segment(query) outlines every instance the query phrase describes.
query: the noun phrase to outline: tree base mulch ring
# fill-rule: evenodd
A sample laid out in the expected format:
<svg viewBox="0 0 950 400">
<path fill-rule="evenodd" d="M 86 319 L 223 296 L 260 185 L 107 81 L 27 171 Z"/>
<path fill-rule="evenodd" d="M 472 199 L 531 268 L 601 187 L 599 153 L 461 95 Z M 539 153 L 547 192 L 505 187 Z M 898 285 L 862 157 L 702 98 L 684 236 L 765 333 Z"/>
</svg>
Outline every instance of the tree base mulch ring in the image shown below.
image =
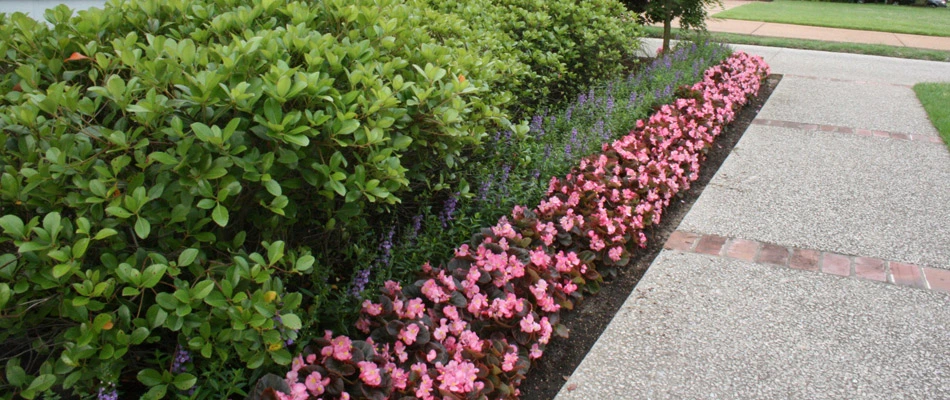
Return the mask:
<svg viewBox="0 0 950 400">
<path fill-rule="evenodd" d="M 661 224 L 647 233 L 648 247 L 642 250 L 639 257 L 631 261 L 630 268 L 622 269 L 616 278 L 601 286 L 601 291 L 597 294 L 586 298 L 571 311 L 561 314 L 561 322 L 570 329 L 570 339 L 553 340 L 545 349 L 544 356 L 535 362 L 520 387 L 522 400 L 544 400 L 554 398 L 566 380 L 573 372 L 605 329 L 663 247 L 670 234 L 675 230 L 756 116 L 782 78 L 779 74 L 772 74 L 766 78 L 757 95 L 737 114 L 736 118 L 714 142 L 701 166 L 699 179 L 691 184 L 691 188 L 665 210 Z"/>
</svg>

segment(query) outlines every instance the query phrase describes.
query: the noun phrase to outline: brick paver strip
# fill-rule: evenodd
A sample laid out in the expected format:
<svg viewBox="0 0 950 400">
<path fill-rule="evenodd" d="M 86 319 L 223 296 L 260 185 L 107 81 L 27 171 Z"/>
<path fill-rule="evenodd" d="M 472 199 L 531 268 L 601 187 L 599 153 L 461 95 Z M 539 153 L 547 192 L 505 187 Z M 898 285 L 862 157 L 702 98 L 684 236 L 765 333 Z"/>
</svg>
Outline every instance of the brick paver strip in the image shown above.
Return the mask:
<svg viewBox="0 0 950 400">
<path fill-rule="evenodd" d="M 668 249 L 684 251 L 691 251 L 699 236 L 699 235 L 692 233 L 680 231 L 674 231 L 669 238 L 664 246 L 665 249 Z"/>
<path fill-rule="evenodd" d="M 790 268 L 812 271 L 819 271 L 819 263 L 820 252 L 815 250 L 805 249 L 800 249 L 796 248 L 793 251 L 789 264 Z"/>
<path fill-rule="evenodd" d="M 763 243 L 758 256 L 756 259 L 757 262 L 781 265 L 784 266 L 788 264 L 789 256 L 789 250 L 782 246 L 767 243 Z"/>
<path fill-rule="evenodd" d="M 892 277 L 892 283 L 905 286 L 911 286 L 915 287 L 926 288 L 926 285 L 919 267 L 915 265 L 891 261 L 889 265 Z"/>
<path fill-rule="evenodd" d="M 771 126 L 776 126 L 811 131 L 835 132 L 845 134 L 851 134 L 860 136 L 890 138 L 895 140 L 923 142 L 929 143 L 944 144 L 939 137 L 906 133 L 902 132 L 895 132 L 861 129 L 855 129 L 850 127 L 830 125 L 820 125 L 779 120 L 773 120 L 758 118 L 753 121 L 753 124 Z"/>
<path fill-rule="evenodd" d="M 930 286 L 931 289 L 947 292 L 950 292 L 950 271 L 926 267 L 922 268 L 925 277 Z"/>
<path fill-rule="evenodd" d="M 884 282 L 887 281 L 885 266 L 885 262 L 879 259 L 864 257 L 855 257 L 854 264 L 855 276 L 866 279 Z"/>
<path fill-rule="evenodd" d="M 721 250 L 726 241 L 726 238 L 714 235 L 705 235 L 700 238 L 694 252 L 705 254 L 718 256 L 721 254 Z"/>
<path fill-rule="evenodd" d="M 759 243 L 754 241 L 739 239 L 733 239 L 728 242 L 725 255 L 729 257 L 747 261 L 753 261 L 759 248 Z"/>
<path fill-rule="evenodd" d="M 950 270 L 926 267 L 890 260 L 842 254 L 811 249 L 791 248 L 771 243 L 767 243 L 739 238 L 732 238 L 715 235 L 706 235 L 682 231 L 674 231 L 665 245 L 665 249 L 724 257 L 770 264 L 801 270 L 818 272 L 843 277 L 849 277 L 950 293 Z"/>
<path fill-rule="evenodd" d="M 824 252 L 822 257 L 821 268 L 821 272 L 842 276 L 850 276 L 851 270 L 851 261 L 850 257 L 833 253 Z"/>
</svg>

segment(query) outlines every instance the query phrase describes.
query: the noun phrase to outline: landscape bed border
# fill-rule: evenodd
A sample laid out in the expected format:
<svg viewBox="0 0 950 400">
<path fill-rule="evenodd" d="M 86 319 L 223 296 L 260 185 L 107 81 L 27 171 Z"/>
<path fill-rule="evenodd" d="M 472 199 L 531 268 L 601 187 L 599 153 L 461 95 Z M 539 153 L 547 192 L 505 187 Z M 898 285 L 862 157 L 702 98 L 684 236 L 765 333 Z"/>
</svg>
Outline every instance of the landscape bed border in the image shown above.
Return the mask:
<svg viewBox="0 0 950 400">
<path fill-rule="evenodd" d="M 623 138 L 603 146 L 603 153 L 587 157 L 565 179 L 552 179 L 546 200 L 533 210 L 515 206 L 510 218 L 502 217 L 496 226 L 486 229 L 455 250 L 455 257 L 442 268 L 423 267 L 424 278 L 405 286 L 390 281 L 377 302 L 365 301 L 357 327 L 370 336 L 364 341 L 328 333 L 298 354 L 285 378 L 262 391 L 283 399 L 304 399 L 314 396 L 385 398 L 413 396 L 421 398 L 442 398 L 518 397 L 518 387 L 534 360 L 541 356 L 552 335 L 567 336 L 566 328 L 558 323 L 560 308 L 571 309 L 583 292 L 596 293 L 604 274 L 628 264 L 632 245 L 645 246 L 644 228 L 660 222 L 664 208 L 698 176 L 699 163 L 715 138 L 735 117 L 736 111 L 752 97 L 769 74 L 769 66 L 759 57 L 738 52 L 705 72 L 702 82 L 678 90 L 678 100 L 662 107 Z"/>
</svg>

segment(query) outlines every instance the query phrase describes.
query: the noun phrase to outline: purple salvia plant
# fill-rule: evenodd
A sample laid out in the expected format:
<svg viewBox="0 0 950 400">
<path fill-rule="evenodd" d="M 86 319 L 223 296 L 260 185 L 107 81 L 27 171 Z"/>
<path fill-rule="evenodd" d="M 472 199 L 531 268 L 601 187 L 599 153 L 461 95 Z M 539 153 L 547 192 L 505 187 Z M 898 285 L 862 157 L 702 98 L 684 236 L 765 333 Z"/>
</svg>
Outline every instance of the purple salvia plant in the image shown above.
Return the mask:
<svg viewBox="0 0 950 400">
<path fill-rule="evenodd" d="M 459 193 L 457 192 L 452 195 L 445 201 L 443 210 L 439 217 L 442 224 L 443 228 L 448 228 L 448 222 L 453 220 L 458 200 Z"/>
<path fill-rule="evenodd" d="M 350 289 L 350 293 L 353 297 L 360 298 L 360 293 L 364 290 L 366 285 L 369 281 L 370 274 L 371 272 L 369 268 L 358 271 L 353 278 L 353 282 Z"/>
<path fill-rule="evenodd" d="M 173 356 L 172 365 L 170 369 L 173 374 L 178 374 L 186 372 L 187 368 L 186 364 L 191 361 L 191 355 L 189 351 L 185 349 L 178 345 L 175 352 Z"/>
<path fill-rule="evenodd" d="M 478 202 L 483 202 L 487 200 L 492 184 L 494 178 L 494 174 L 492 174 L 480 185 L 479 192 L 477 199 Z"/>
<path fill-rule="evenodd" d="M 116 388 L 115 383 L 110 382 L 98 388 L 97 400 L 118 400 L 118 396 Z"/>
</svg>

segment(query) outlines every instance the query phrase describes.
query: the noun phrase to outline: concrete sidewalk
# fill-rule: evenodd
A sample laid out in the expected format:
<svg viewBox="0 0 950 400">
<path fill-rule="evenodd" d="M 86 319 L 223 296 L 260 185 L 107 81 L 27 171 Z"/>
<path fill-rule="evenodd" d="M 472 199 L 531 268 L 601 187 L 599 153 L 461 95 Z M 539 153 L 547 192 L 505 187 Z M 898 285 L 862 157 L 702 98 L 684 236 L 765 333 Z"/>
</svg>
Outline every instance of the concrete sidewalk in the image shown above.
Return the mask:
<svg viewBox="0 0 950 400">
<path fill-rule="evenodd" d="M 707 22 L 707 29 L 712 32 L 717 32 L 798 39 L 820 40 L 824 41 L 875 44 L 937 50 L 950 51 L 950 37 L 941 37 L 856 30 L 752 21 L 715 18 L 710 18 Z M 723 7 L 715 6 L 708 10 L 708 15 L 713 16 L 719 12 L 747 4 L 752 1 L 728 0 L 723 2 Z M 680 27 L 675 22 L 673 27 Z"/>
<path fill-rule="evenodd" d="M 950 81 L 945 63 L 752 46 L 736 46 L 747 52 L 763 55 L 783 80 L 596 344 L 559 393 L 558 399 L 655 398 L 796 398 L 805 399 L 950 398 L 950 153 L 937 137 L 910 86 L 919 81 Z"/>
</svg>

